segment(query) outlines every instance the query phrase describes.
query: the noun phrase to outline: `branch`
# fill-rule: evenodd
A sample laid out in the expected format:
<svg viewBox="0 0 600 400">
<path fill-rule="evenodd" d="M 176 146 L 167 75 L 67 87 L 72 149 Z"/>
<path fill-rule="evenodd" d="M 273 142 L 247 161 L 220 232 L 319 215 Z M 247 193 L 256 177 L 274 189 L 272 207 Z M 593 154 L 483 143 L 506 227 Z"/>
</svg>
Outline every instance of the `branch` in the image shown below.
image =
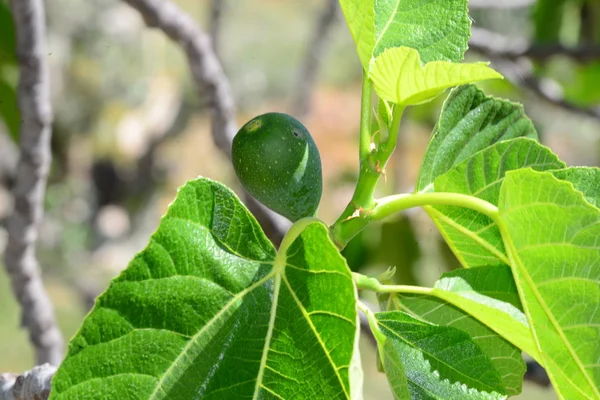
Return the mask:
<svg viewBox="0 0 600 400">
<path fill-rule="evenodd" d="M 489 31 L 485 29 L 472 27 L 472 35 L 469 41 L 469 47 L 478 52 L 483 53 L 491 57 L 495 57 L 513 60 L 525 57 L 537 61 L 544 61 L 557 56 L 563 56 L 582 63 L 600 60 L 600 45 L 585 45 L 573 47 L 568 47 L 559 43 L 553 44 L 532 44 L 528 41 L 524 39 L 504 37 L 504 35 Z"/>
<path fill-rule="evenodd" d="M 531 61 L 526 54 L 533 54 L 532 47 L 528 47 L 519 41 L 506 38 L 501 35 L 483 30 L 473 28 L 473 35 L 469 43 L 471 49 L 484 55 L 491 60 L 495 68 L 516 86 L 526 89 L 551 104 L 566 110 L 600 120 L 600 107 L 587 108 L 577 105 L 566 100 L 562 88 L 559 83 L 549 78 L 543 77 L 537 77 L 534 73 L 534 69 Z M 511 42 L 513 47 L 511 51 L 507 50 Z M 523 55 L 517 56 L 520 51 Z M 597 58 L 600 59 L 600 51 Z"/>
<path fill-rule="evenodd" d="M 212 0 L 211 2 L 210 25 L 209 32 L 211 39 L 212 46 L 213 50 L 217 56 L 219 55 L 220 43 L 220 29 L 226 0 Z"/>
<path fill-rule="evenodd" d="M 163 31 L 168 37 L 181 46 L 187 57 L 188 62 L 199 96 L 207 96 L 211 114 L 212 136 L 215 144 L 227 157 L 231 159 L 231 143 L 238 129 L 235 117 L 236 113 L 233 95 L 229 82 L 211 44 L 211 38 L 201 30 L 193 19 L 174 4 L 166 0 L 123 0 L 139 12 L 149 27 L 155 27 Z M 261 224 L 266 234 L 274 243 L 278 244 L 289 226 L 288 221 L 264 207 L 250 196 L 246 195 L 246 203 Z"/>
<path fill-rule="evenodd" d="M 11 279 L 13 291 L 22 309 L 22 325 L 28 328 L 30 339 L 35 349 L 37 364 L 49 363 L 59 365 L 63 355 L 63 338 L 55 320 L 52 304 L 43 286 L 38 262 L 35 255 L 35 249 L 38 233 L 38 227 L 43 215 L 43 203 L 46 183 L 51 161 L 51 152 L 50 148 L 52 113 L 49 83 L 49 72 L 45 57 L 47 53 L 45 39 L 45 17 L 43 0 L 11 0 L 11 6 L 14 19 L 17 39 L 17 51 L 20 75 L 18 89 L 18 102 L 21 115 L 20 138 L 20 158 L 18 162 L 13 189 L 15 204 L 13 213 L 7 221 L 8 242 L 4 257 L 5 267 Z"/>
<path fill-rule="evenodd" d="M 0 375 L 0 400 L 45 400 L 49 397 L 51 386 L 51 380 L 57 369 L 49 364 L 34 367 L 34 368 L 19 376 L 15 374 L 4 374 Z"/>
<path fill-rule="evenodd" d="M 309 46 L 302 65 L 299 76 L 298 83 L 296 90 L 297 95 L 293 104 L 293 114 L 299 117 L 303 117 L 308 113 L 310 106 L 310 101 L 316 78 L 322 62 L 328 34 L 335 21 L 339 11 L 338 0 L 326 0 L 327 2 L 320 16 L 318 23 L 316 27 L 315 34 Z"/>
</svg>

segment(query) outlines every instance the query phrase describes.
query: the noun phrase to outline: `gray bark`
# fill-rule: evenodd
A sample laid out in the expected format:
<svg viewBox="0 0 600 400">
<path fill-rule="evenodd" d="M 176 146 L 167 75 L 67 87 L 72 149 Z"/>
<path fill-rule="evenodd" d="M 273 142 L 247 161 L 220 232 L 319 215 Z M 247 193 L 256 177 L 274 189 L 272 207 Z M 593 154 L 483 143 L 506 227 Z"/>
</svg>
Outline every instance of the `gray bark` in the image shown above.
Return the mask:
<svg viewBox="0 0 600 400">
<path fill-rule="evenodd" d="M 300 71 L 296 92 L 296 97 L 293 104 L 293 113 L 296 117 L 300 118 L 306 115 L 310 110 L 310 104 L 313 91 L 321 64 L 323 59 L 329 32 L 335 21 L 339 11 L 339 7 L 338 0 L 326 0 L 325 6 L 320 16 L 315 30 L 315 34 L 309 46 Z"/>
<path fill-rule="evenodd" d="M 50 99 L 49 74 L 46 58 L 46 35 L 44 5 L 43 0 L 11 0 L 11 7 L 15 24 L 19 67 L 18 102 L 21 115 L 20 140 L 20 156 L 17 167 L 13 189 L 14 199 L 14 210 L 7 222 L 8 241 L 4 257 L 5 267 L 10 277 L 13 291 L 22 309 L 22 325 L 28 329 L 30 339 L 35 349 L 37 364 L 48 363 L 58 365 L 63 357 L 63 338 L 55 320 L 53 306 L 43 286 L 39 265 L 35 253 L 39 224 L 43 215 L 43 203 L 47 178 L 51 161 L 50 141 L 51 136 L 52 109 Z"/>
</svg>

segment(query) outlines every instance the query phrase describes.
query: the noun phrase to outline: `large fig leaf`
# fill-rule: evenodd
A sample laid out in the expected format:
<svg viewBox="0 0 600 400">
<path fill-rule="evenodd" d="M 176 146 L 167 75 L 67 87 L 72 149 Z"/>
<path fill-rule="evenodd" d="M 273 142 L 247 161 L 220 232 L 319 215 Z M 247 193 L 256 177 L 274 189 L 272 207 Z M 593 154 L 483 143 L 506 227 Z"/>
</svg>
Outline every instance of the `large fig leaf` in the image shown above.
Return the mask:
<svg viewBox="0 0 600 400">
<path fill-rule="evenodd" d="M 570 399 L 600 399 L 600 273 L 600 210 L 586 201 L 581 192 L 577 191 L 570 182 L 559 180 L 550 173 L 524 169 L 508 173 L 502 186 L 499 203 L 500 219 L 508 253 L 522 303 L 549 376 L 561 398 Z"/>
<path fill-rule="evenodd" d="M 162 399 L 291 398 L 301 392 L 308 398 L 347 399 L 351 397 L 350 368 L 357 363 L 354 352 L 357 333 L 354 284 L 345 262 L 329 239 L 326 226 L 314 219 L 301 221 L 285 239 L 277 254 L 253 217 L 229 189 L 210 180 L 201 178 L 190 182 L 182 188 L 147 246 L 98 299 L 95 306 L 70 344 L 67 356 L 53 379 L 52 399 L 79 399 L 118 398 Z"/>
</svg>

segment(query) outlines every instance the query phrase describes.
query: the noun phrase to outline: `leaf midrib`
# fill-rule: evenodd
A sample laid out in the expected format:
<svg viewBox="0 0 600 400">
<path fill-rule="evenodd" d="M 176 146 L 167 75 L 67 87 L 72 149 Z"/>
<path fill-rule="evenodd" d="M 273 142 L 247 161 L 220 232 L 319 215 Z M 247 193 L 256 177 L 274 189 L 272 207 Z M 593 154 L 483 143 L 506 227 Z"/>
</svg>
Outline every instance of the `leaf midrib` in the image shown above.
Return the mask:
<svg viewBox="0 0 600 400">
<path fill-rule="evenodd" d="M 158 390 L 162 390 L 164 392 L 162 385 L 165 379 L 170 373 L 179 360 L 186 354 L 190 347 L 194 345 L 199 337 L 218 320 L 228 310 L 236 303 L 246 295 L 264 284 L 276 274 L 273 270 L 252 285 L 240 292 L 234 297 L 210 320 L 202 327 L 202 329 L 191 338 L 174 361 L 172 362 L 170 367 L 164 372 L 160 380 L 158 381 L 154 391 L 150 395 L 149 400 L 153 400 L 157 398 Z"/>
</svg>

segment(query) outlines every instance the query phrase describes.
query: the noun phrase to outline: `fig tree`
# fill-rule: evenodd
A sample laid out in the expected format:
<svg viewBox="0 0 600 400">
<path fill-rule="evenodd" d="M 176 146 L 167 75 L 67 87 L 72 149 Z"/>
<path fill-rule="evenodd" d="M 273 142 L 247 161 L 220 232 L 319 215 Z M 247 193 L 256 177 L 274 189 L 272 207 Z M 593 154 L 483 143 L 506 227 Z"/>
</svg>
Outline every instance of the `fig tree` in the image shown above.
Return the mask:
<svg viewBox="0 0 600 400">
<path fill-rule="evenodd" d="M 246 123 L 235 136 L 232 147 L 232 160 L 235 171 L 244 188 L 253 196 L 267 207 L 293 221 L 315 215 L 322 193 L 322 172 L 319 152 L 308 130 L 296 119 L 286 114 L 273 112 L 258 116 Z"/>
</svg>

